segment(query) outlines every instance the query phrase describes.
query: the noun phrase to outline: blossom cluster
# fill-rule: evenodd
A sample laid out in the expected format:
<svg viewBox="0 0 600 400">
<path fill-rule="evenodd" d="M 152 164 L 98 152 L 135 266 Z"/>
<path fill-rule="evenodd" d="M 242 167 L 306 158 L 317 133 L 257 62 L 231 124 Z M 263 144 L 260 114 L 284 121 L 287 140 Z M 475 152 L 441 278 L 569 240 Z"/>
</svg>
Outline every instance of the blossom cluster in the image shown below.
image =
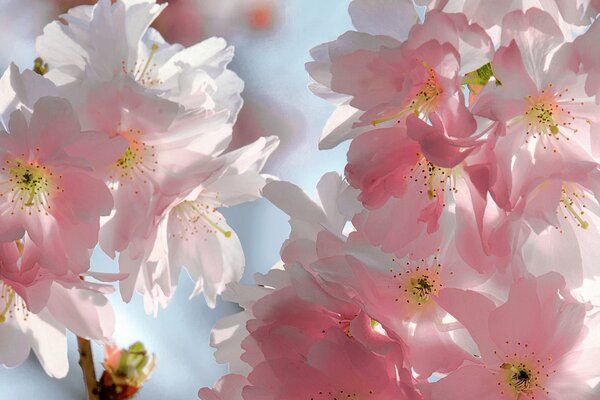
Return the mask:
<svg viewBox="0 0 600 400">
<path fill-rule="evenodd" d="M 318 198 L 314 200 L 290 182 L 269 182 L 263 189 L 264 196 L 290 216 L 291 233 L 281 250 L 281 262 L 265 275 L 256 275 L 256 285 L 230 284 L 223 297 L 240 305 L 244 311 L 217 322 L 210 339 L 218 362 L 228 364 L 231 371 L 211 388 L 201 388 L 199 396 L 202 400 L 331 399 L 504 399 L 597 399 L 600 373 L 599 277 L 600 209 L 600 23 L 596 19 L 600 4 L 594 1 L 511 1 L 352 0 L 349 10 L 355 29 L 314 48 L 308 65 L 312 91 L 336 106 L 323 131 L 319 146 L 324 150 L 351 139 L 343 178 L 335 172 L 325 174 L 317 186 Z"/>
<path fill-rule="evenodd" d="M 36 42 L 37 59 L 34 70 L 21 71 L 13 63 L 0 79 L 0 364 L 10 367 L 20 364 L 33 349 L 49 376 L 62 377 L 67 373 L 66 329 L 83 338 L 108 342 L 114 331 L 114 314 L 105 295 L 112 290 L 112 282 L 118 282 L 122 298 L 128 303 L 136 290 L 143 295 L 147 313 L 156 313 L 159 306 L 166 306 L 174 293 L 183 267 L 195 283 L 194 296 L 202 292 L 211 308 L 227 283 L 240 280 L 245 262 L 240 242 L 218 209 L 257 199 L 267 179 L 260 172 L 279 141 L 274 137 L 263 137 L 241 148 L 232 148 L 232 127 L 242 105 L 243 81 L 227 67 L 235 52 L 222 38 L 211 38 L 189 47 L 168 43 L 151 25 L 167 5 L 151 0 L 100 0 L 97 4 L 77 6 L 46 26 Z M 119 273 L 102 274 L 90 272 L 90 254 L 96 246 L 119 262 Z"/>
</svg>

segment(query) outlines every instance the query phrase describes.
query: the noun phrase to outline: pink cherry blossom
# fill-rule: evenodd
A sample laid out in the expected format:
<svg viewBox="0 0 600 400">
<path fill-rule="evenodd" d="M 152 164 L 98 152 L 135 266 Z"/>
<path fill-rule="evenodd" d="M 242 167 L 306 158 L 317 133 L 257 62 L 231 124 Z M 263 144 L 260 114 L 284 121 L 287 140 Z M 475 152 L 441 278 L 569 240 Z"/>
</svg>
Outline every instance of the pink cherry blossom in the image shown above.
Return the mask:
<svg viewBox="0 0 600 400">
<path fill-rule="evenodd" d="M 497 52 L 492 63 L 495 78 L 500 84 L 488 84 L 473 106 L 473 113 L 498 122 L 494 135 L 490 138 L 497 170 L 496 181 L 491 189 L 495 199 L 501 207 L 508 209 L 515 203 L 521 183 L 516 169 L 530 166 L 535 169 L 560 168 L 561 162 L 593 162 L 588 148 L 594 156 L 597 152 L 597 104 L 582 91 L 586 75 L 580 74 L 573 63 L 573 47 L 570 43 L 563 44 L 563 36 L 554 21 L 548 14 L 536 9 L 531 9 L 525 14 L 519 11 L 508 14 L 504 19 L 502 39 L 503 46 Z M 513 198 L 506 198 L 510 192 Z"/>
<path fill-rule="evenodd" d="M 41 250 L 31 240 L 3 243 L 0 247 L 0 256 L 2 267 L 0 274 L 0 335 L 1 339 L 0 363 L 9 367 L 15 367 L 26 359 L 32 349 L 49 376 L 63 378 L 68 370 L 66 329 L 84 338 L 102 341 L 109 340 L 114 329 L 114 317 L 112 309 L 104 295 L 113 290 L 110 286 L 83 281 L 79 276 L 70 273 L 58 275 L 49 273 L 42 263 Z"/>
<path fill-rule="evenodd" d="M 447 313 L 436 302 L 436 294 L 445 287 L 473 287 L 485 281 L 486 277 L 477 274 L 463 263 L 452 248 L 446 248 L 420 260 L 399 259 L 370 246 L 356 232 L 350 235 L 349 243 L 343 254 L 328 257 L 317 261 L 313 267 L 324 280 L 332 287 L 345 287 L 351 294 L 352 299 L 373 318 L 379 322 L 388 333 L 408 344 L 407 358 L 414 372 L 418 374 L 420 379 L 426 379 L 435 371 L 446 373 L 452 371 L 471 356 L 457 346 L 448 332 L 450 328 L 441 322 Z"/>
<path fill-rule="evenodd" d="M 469 25 L 465 18 L 459 14 L 448 14 L 429 12 L 423 24 L 417 24 L 412 27 L 405 42 L 400 43 L 395 40 L 404 38 L 396 32 L 393 37 L 380 36 L 374 37 L 358 32 L 348 32 L 335 41 L 313 49 L 314 62 L 307 64 L 307 69 L 315 82 L 313 91 L 340 106 L 328 124 L 327 133 L 322 139 L 332 143 L 326 147 L 332 147 L 344 139 L 352 138 L 364 131 L 364 126 L 370 125 L 387 126 L 404 123 L 407 116 L 414 114 L 425 119 L 435 113 L 439 117 L 449 133 L 465 139 L 476 130 L 475 120 L 464 104 L 464 98 L 460 87 L 462 75 L 477 69 L 488 62 L 492 56 L 492 42 L 483 29 L 474 24 Z M 368 6 L 356 1 L 351 9 L 357 10 Z M 376 12 L 384 12 L 390 6 L 386 6 Z M 385 16 L 381 21 L 388 22 L 390 18 Z M 369 29 L 373 24 L 364 22 Z"/>
<path fill-rule="evenodd" d="M 134 246 L 128 247 L 120 256 L 121 268 L 129 273 L 129 278 L 120 284 L 125 298 L 130 298 L 134 288 L 144 295 L 147 311 L 156 313 L 159 304 L 165 307 L 175 292 L 181 269 L 186 268 L 196 285 L 192 297 L 203 292 L 210 308 L 215 306 L 216 296 L 224 291 L 226 284 L 240 280 L 245 262 L 241 244 L 236 234 L 227 224 L 218 209 L 258 199 L 262 188 L 265 184 L 265 177 L 259 174 L 267 159 L 280 142 L 274 137 L 259 139 L 251 144 L 213 159 L 209 158 L 203 163 L 198 162 L 188 170 L 188 174 L 196 174 L 196 179 L 169 183 L 172 194 L 168 192 L 153 199 L 152 204 L 155 219 L 146 235 L 142 254 L 137 254 Z"/>
<path fill-rule="evenodd" d="M 18 110 L 12 114 L 8 123 L 8 132 L 3 132 L 0 139 L 0 162 L 3 166 L 0 172 L 2 176 L 0 207 L 3 222 L 0 235 L 3 241 L 12 241 L 22 238 L 25 233 L 38 245 L 56 257 L 56 265 L 64 256 L 74 260 L 73 266 L 81 272 L 87 269 L 88 251 L 97 244 L 100 215 L 109 215 L 113 204 L 110 192 L 104 182 L 96 176 L 90 164 L 75 154 L 67 154 L 68 146 L 78 146 L 91 139 L 104 146 L 97 153 L 109 162 L 113 162 L 123 147 L 120 141 L 111 140 L 105 135 L 90 132 L 82 134 L 78 120 L 69 103 L 62 98 L 43 97 L 35 103 L 31 117 Z M 54 267 L 64 269 L 65 264 Z"/>
<path fill-rule="evenodd" d="M 271 399 L 300 397 L 304 398 L 325 399 L 335 397 L 357 399 L 365 397 L 375 399 L 421 399 L 420 395 L 406 382 L 411 380 L 404 371 L 398 377 L 393 352 L 386 357 L 370 351 L 354 339 L 348 337 L 339 331 L 332 331 L 312 346 L 305 360 L 292 360 L 284 358 L 278 358 L 261 363 L 249 376 L 250 385 L 243 389 L 243 397 L 250 400 L 267 398 Z"/>
<path fill-rule="evenodd" d="M 469 192 L 472 181 L 465 181 L 465 169 L 470 163 L 469 156 L 479 145 L 477 141 L 465 146 L 449 144 L 444 137 L 443 129 L 437 116 L 432 118 L 433 126 L 414 117 L 409 117 L 407 127 L 383 128 L 364 133 L 354 140 L 350 147 L 346 172 L 349 183 L 361 191 L 359 197 L 366 209 L 353 218 L 353 224 L 371 244 L 382 247 L 385 252 L 394 252 L 402 257 L 410 253 L 417 257 L 430 254 L 438 247 L 441 239 L 447 232 L 443 228 L 452 222 L 465 207 L 467 211 L 473 208 L 472 200 L 467 196 L 458 196 L 458 190 Z M 467 202 L 461 206 L 457 202 Z"/>
<path fill-rule="evenodd" d="M 182 181 L 192 187 L 197 180 L 201 181 L 218 169 L 217 165 L 186 176 L 186 169 L 193 169 L 194 165 L 206 165 L 213 158 L 213 154 L 220 152 L 226 147 L 232 128 L 225 122 L 228 113 L 194 114 L 182 115 L 178 104 L 163 99 L 147 91 L 128 78 L 117 81 L 101 84 L 90 92 L 81 113 L 83 123 L 85 127 L 103 132 L 112 137 L 126 141 L 127 147 L 119 154 L 118 159 L 110 164 L 102 171 L 113 193 L 115 210 L 103 225 L 100 235 L 100 244 L 106 253 L 114 257 L 115 251 L 123 251 L 133 240 L 136 252 L 141 251 L 154 217 L 152 213 L 155 194 L 177 195 Z"/>
<path fill-rule="evenodd" d="M 288 397 L 291 389 L 296 391 L 303 387 L 301 394 L 305 396 L 318 396 L 334 390 L 338 393 L 342 390 L 349 394 L 364 395 L 372 391 L 382 398 L 393 393 L 401 398 L 419 398 L 413 387 L 412 379 L 403 366 L 403 345 L 392 340 L 383 334 L 373 331 L 371 320 L 354 305 L 326 293 L 309 273 L 299 266 L 290 266 L 288 271 L 291 278 L 290 285 L 271 291 L 251 305 L 252 318 L 245 324 L 249 334 L 241 343 L 245 351 L 241 359 L 253 367 L 248 377 L 249 385 L 243 388 L 243 398 L 257 398 L 260 394 L 274 398 Z M 338 372 L 331 368 L 331 363 L 346 359 L 344 355 L 355 354 L 358 358 L 346 365 L 350 368 Z M 395 373 L 397 367 L 401 368 L 400 377 Z M 374 368 L 378 370 L 366 375 L 365 372 Z"/>
<path fill-rule="evenodd" d="M 579 344 L 586 332 L 583 325 L 585 313 L 585 306 L 562 295 L 566 285 L 559 274 L 552 273 L 536 278 L 525 278 L 515 283 L 511 288 L 508 300 L 498 307 L 490 300 L 477 292 L 454 289 L 441 290 L 438 300 L 471 334 L 479 350 L 479 359 L 463 366 L 437 382 L 428 385 L 426 398 L 437 399 L 460 397 L 466 399 L 496 398 L 501 399 L 533 398 L 540 399 L 569 398 L 591 398 L 592 390 L 585 381 L 599 374 L 598 365 L 593 360 L 600 350 L 596 348 L 580 348 Z"/>
</svg>

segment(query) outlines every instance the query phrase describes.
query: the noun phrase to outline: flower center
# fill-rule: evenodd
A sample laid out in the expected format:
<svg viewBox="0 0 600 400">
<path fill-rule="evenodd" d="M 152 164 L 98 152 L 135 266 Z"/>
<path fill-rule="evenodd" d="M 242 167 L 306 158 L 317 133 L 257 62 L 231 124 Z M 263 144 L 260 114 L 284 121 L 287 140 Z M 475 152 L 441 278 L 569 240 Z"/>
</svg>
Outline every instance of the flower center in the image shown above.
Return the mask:
<svg viewBox="0 0 600 400">
<path fill-rule="evenodd" d="M 428 303 L 431 301 L 431 296 L 437 294 L 443 286 L 441 274 L 442 266 L 438 261 L 438 256 L 436 255 L 430 265 L 425 262 L 425 260 L 420 260 L 424 265 L 413 265 L 413 262 L 407 261 L 405 265 L 404 271 L 395 273 L 393 268 L 389 271 L 394 274 L 393 277 L 397 281 L 397 288 L 401 290 L 401 295 L 393 299 L 397 302 L 402 302 L 408 305 L 415 305 L 419 307 Z M 412 313 L 417 311 L 413 309 L 406 318 L 412 317 Z M 454 273 L 448 272 L 452 275 Z"/>
<path fill-rule="evenodd" d="M 155 146 L 144 143 L 140 138 L 144 133 L 140 130 L 129 129 L 126 131 L 115 133 L 129 140 L 129 145 L 121 157 L 116 161 L 115 165 L 117 173 L 110 176 L 111 180 L 120 180 L 125 179 L 132 180 L 136 177 L 138 173 L 143 174 L 147 172 L 155 172 L 157 163 L 156 158 Z M 145 177 L 143 182 L 146 182 Z"/>
<path fill-rule="evenodd" d="M 8 174 L 7 180 L 0 182 L 0 197 L 8 196 L 13 205 L 12 215 L 16 209 L 24 210 L 28 209 L 28 214 L 31 215 L 33 210 L 47 214 L 51 207 L 49 201 L 49 199 L 53 191 L 63 191 L 62 187 L 53 185 L 54 177 L 53 173 L 45 167 L 33 162 L 23 163 L 20 161 L 7 161 L 7 165 L 2 167 L 2 171 Z"/>
<path fill-rule="evenodd" d="M 525 98 L 525 111 L 523 115 L 515 119 L 514 122 L 523 119 L 526 123 L 526 136 L 536 138 L 539 136 L 558 140 L 562 137 L 568 141 L 573 133 L 577 133 L 581 124 L 591 124 L 591 120 L 585 115 L 590 113 L 585 110 L 586 102 L 578 100 L 573 97 L 567 99 L 568 87 L 561 91 L 556 91 L 551 83 L 535 97 L 530 95 Z"/>
<path fill-rule="evenodd" d="M 373 126 L 412 114 L 419 116 L 426 116 L 435 109 L 437 98 L 443 93 L 443 89 L 438 80 L 435 70 L 422 60 L 416 60 L 425 68 L 417 72 L 421 73 L 421 79 L 417 79 L 416 90 L 408 104 L 401 110 L 393 115 L 381 117 L 372 121 Z"/>
<path fill-rule="evenodd" d="M 535 395 L 542 392 L 549 396 L 549 392 L 544 386 L 544 381 L 557 372 L 556 370 L 552 368 L 553 360 L 551 355 L 541 357 L 534 351 L 529 349 L 529 343 L 505 341 L 507 347 L 503 356 L 496 351 L 493 353 L 504 360 L 500 366 L 498 387 L 500 394 L 504 395 L 507 389 L 511 391 L 517 399 L 521 399 L 523 395 L 530 399 L 535 399 L 539 397 Z"/>
<path fill-rule="evenodd" d="M 421 156 L 420 160 L 415 166 L 410 169 L 410 174 L 404 177 L 406 179 L 410 179 L 422 187 L 418 189 L 420 193 L 427 193 L 428 199 L 433 200 L 440 196 L 448 190 L 456 193 L 456 188 L 454 184 L 452 169 L 439 167 L 425 159 L 425 157 Z"/>
<path fill-rule="evenodd" d="M 223 218 L 217 211 L 217 209 L 208 205 L 204 205 L 194 201 L 190 201 L 186 200 L 177 205 L 173 210 L 174 215 L 179 225 L 179 233 L 172 233 L 172 237 L 178 237 L 187 240 L 191 236 L 198 234 L 203 231 L 209 234 L 218 232 L 222 234 L 227 238 L 232 237 L 232 231 L 224 229 L 219 225 Z"/>
<path fill-rule="evenodd" d="M 526 98 L 528 105 L 528 109 L 525 113 L 525 118 L 527 122 L 528 126 L 527 134 L 543 134 L 551 136 L 558 134 L 559 130 L 556 118 L 559 112 L 563 110 L 555 101 L 554 96 L 543 95 L 537 98 L 530 96 Z"/>
<path fill-rule="evenodd" d="M 435 289 L 433 283 L 431 282 L 429 277 L 425 275 L 422 275 L 417 277 L 411 278 L 410 282 L 412 289 L 412 294 L 415 298 L 421 302 L 427 302 Z"/>
<path fill-rule="evenodd" d="M 512 364 L 508 363 L 504 363 L 499 367 L 506 370 L 506 376 L 508 385 L 518 394 L 530 394 L 534 388 L 539 387 L 537 380 L 537 373 L 523 363 L 518 363 Z"/>
<path fill-rule="evenodd" d="M 426 70 L 426 78 L 419 91 L 414 96 L 408 106 L 409 109 L 416 115 L 426 114 L 432 111 L 435 107 L 435 101 L 439 95 L 443 92 L 442 88 L 438 81 L 435 71 L 424 62 L 421 62 Z"/>
</svg>

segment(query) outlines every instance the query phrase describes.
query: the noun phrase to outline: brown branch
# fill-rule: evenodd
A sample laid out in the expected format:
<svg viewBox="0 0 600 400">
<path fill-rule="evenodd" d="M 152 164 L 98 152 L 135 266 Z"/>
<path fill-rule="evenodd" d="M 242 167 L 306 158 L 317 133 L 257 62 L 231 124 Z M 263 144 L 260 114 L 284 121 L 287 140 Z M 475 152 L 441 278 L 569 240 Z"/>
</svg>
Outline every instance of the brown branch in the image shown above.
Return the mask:
<svg viewBox="0 0 600 400">
<path fill-rule="evenodd" d="M 77 340 L 80 357 L 79 364 L 82 370 L 84 379 L 88 394 L 88 400 L 100 400 L 98 385 L 94 364 L 91 344 L 89 340 L 81 338 L 78 335 Z"/>
</svg>

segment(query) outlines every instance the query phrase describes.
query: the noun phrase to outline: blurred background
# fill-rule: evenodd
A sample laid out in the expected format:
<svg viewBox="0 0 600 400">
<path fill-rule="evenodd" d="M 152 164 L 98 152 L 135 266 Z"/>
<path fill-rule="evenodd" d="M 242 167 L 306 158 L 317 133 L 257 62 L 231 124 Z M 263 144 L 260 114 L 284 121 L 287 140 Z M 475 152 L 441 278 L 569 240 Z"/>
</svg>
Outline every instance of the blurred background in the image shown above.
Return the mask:
<svg viewBox="0 0 600 400">
<path fill-rule="evenodd" d="M 245 104 L 235 131 L 234 143 L 240 146 L 261 136 L 278 135 L 282 143 L 267 166 L 265 172 L 296 184 L 312 195 L 320 176 L 327 171 L 342 171 L 347 147 L 343 145 L 334 150 L 318 151 L 317 144 L 322 129 L 333 107 L 310 93 L 304 65 L 309 59 L 309 50 L 320 43 L 332 40 L 352 26 L 347 12 L 348 0 L 172 0 L 155 25 L 169 41 L 189 45 L 210 36 L 223 36 L 236 47 L 236 56 L 230 68 L 239 74 L 247 84 L 244 92 Z M 110 296 L 118 319 L 114 341 L 123 348 L 138 340 L 157 356 L 158 364 L 153 376 L 136 398 L 143 400 L 181 400 L 196 399 L 199 387 L 213 385 L 218 378 L 227 372 L 226 367 L 215 362 L 212 349 L 208 344 L 211 327 L 220 318 L 238 311 L 235 304 L 219 301 L 215 310 L 208 309 L 202 296 L 187 300 L 194 287 L 187 276 L 182 275 L 176 296 L 166 310 L 161 310 L 156 318 L 145 315 L 141 298 L 136 298 L 129 304 L 124 304 L 118 295 Z M 46 23 L 73 5 L 94 2 L 71 0 L 0 0 L 0 65 L 3 71 L 12 60 L 22 68 L 30 68 L 36 56 L 33 41 Z M 238 233 L 245 251 L 247 264 L 243 282 L 252 283 L 254 272 L 266 272 L 279 258 L 279 248 L 289 233 L 287 216 L 263 199 L 256 202 L 224 210 L 228 222 Z M 0 366 L 0 399 L 80 400 L 85 397 L 75 337 L 69 337 L 70 372 L 65 379 L 55 380 L 46 376 L 33 355 L 20 367 L 10 370 Z M 92 260 L 93 270 L 116 271 L 117 263 L 96 251 Z M 94 346 L 96 362 L 98 369 L 102 358 L 101 347 Z"/>
</svg>

